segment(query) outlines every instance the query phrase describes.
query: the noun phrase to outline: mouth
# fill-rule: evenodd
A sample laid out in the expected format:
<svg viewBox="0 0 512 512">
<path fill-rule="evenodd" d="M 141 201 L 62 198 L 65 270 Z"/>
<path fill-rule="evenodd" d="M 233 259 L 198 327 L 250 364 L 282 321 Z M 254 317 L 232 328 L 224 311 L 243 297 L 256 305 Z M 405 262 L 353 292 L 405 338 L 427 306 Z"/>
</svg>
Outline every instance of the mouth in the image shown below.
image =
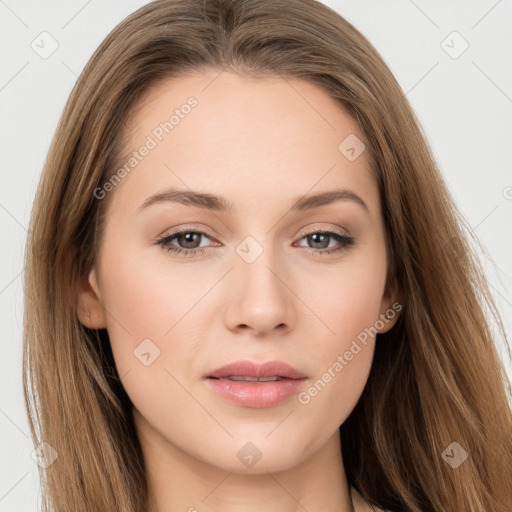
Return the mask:
<svg viewBox="0 0 512 512">
<path fill-rule="evenodd" d="M 216 394 L 230 402 L 242 407 L 259 408 L 275 407 L 289 398 L 300 390 L 306 380 L 307 376 L 286 363 L 278 361 L 273 361 L 262 364 L 257 364 L 250 361 L 238 361 L 222 367 L 204 376 L 207 384 Z"/>
</svg>

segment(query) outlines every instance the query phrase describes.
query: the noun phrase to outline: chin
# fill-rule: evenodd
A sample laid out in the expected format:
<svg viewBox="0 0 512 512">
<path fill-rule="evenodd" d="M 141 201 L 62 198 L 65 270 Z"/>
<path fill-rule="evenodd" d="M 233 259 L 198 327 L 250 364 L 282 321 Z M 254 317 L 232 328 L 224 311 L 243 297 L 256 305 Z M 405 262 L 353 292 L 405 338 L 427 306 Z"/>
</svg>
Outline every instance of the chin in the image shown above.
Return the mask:
<svg viewBox="0 0 512 512">
<path fill-rule="evenodd" d="M 293 442 L 283 443 L 283 437 L 277 437 L 273 440 L 264 438 L 268 434 L 262 434 L 260 438 L 252 437 L 252 441 L 248 441 L 246 436 L 243 441 L 230 441 L 229 446 L 224 446 L 221 450 L 222 455 L 218 457 L 214 455 L 212 459 L 206 461 L 206 462 L 228 471 L 238 474 L 264 474 L 268 472 L 278 472 L 287 470 L 301 463 L 303 459 L 307 456 L 306 450 L 308 443 Z"/>
</svg>

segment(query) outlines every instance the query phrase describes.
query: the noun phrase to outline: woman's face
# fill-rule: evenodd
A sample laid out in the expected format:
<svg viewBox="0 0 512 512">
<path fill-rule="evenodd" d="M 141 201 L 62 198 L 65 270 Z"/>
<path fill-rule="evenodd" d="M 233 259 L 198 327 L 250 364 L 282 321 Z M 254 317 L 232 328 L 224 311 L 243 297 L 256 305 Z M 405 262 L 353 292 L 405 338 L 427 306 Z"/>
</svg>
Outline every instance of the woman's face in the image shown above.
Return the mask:
<svg viewBox="0 0 512 512">
<path fill-rule="evenodd" d="M 392 304 L 397 297 L 387 293 L 385 236 L 377 186 L 371 174 L 358 125 L 323 90 L 305 80 L 273 77 L 262 79 L 242 78 L 231 73 L 212 70 L 162 82 L 149 92 L 128 121 L 128 149 L 116 180 L 97 189 L 98 201 L 113 193 L 97 266 L 83 283 L 81 299 L 90 316 L 81 314 L 82 323 L 94 328 L 107 327 L 118 372 L 134 407 L 134 415 L 140 434 L 161 451 L 190 457 L 228 471 L 247 472 L 279 471 L 291 467 L 311 456 L 333 438 L 358 401 L 370 371 L 374 349 L 374 333 L 389 330 L 397 319 Z M 270 382 L 243 382 L 229 378 L 208 378 L 215 370 L 235 361 L 287 363 L 306 378 L 300 380 L 286 379 L 279 368 L 269 368 Z M 235 368 L 224 373 L 236 376 L 245 372 Z M 393 320 L 383 320 L 385 311 L 393 313 Z M 248 376 L 258 372 L 249 366 Z"/>
</svg>

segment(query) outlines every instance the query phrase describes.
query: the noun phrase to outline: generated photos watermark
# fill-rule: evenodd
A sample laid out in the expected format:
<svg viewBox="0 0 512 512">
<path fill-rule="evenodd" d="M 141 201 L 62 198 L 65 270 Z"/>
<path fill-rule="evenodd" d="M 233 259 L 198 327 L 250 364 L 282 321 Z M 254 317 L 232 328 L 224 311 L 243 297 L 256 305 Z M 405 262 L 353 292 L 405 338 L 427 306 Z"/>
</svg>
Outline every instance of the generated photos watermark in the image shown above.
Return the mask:
<svg viewBox="0 0 512 512">
<path fill-rule="evenodd" d="M 192 96 L 188 98 L 186 103 L 175 109 L 169 119 L 158 124 L 146 138 L 144 143 L 136 150 L 134 150 L 131 156 L 127 160 L 102 186 L 95 189 L 93 194 L 96 199 L 101 200 L 121 182 L 133 169 L 137 167 L 142 160 L 170 133 L 185 117 L 191 113 L 192 109 L 198 105 L 198 100 Z"/>
<path fill-rule="evenodd" d="M 298 394 L 298 400 L 301 404 L 306 405 L 310 403 L 312 399 L 318 395 L 336 375 L 340 373 L 368 343 L 368 337 L 372 338 L 377 334 L 378 330 L 383 329 L 388 322 L 391 321 L 402 308 L 402 305 L 396 302 L 383 314 L 381 314 L 379 319 L 375 322 L 373 326 L 366 328 L 358 334 L 357 339 L 353 340 L 349 349 L 345 351 L 343 355 L 339 355 L 336 359 L 315 383 L 306 390 Z"/>
</svg>

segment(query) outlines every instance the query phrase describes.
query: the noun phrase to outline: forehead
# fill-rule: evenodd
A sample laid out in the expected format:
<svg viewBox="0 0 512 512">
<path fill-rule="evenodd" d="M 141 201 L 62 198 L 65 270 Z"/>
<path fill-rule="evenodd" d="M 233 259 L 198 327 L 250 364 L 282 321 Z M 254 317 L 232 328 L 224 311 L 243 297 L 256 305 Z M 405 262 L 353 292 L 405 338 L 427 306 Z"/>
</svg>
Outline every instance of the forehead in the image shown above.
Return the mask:
<svg viewBox="0 0 512 512">
<path fill-rule="evenodd" d="M 263 201 L 279 201 L 322 190 L 341 187 L 356 189 L 372 204 L 379 201 L 366 150 L 352 160 L 344 152 L 347 141 L 358 150 L 363 146 L 364 137 L 354 117 L 320 87 L 306 80 L 274 75 L 255 78 L 212 69 L 163 80 L 148 90 L 135 106 L 125 125 L 125 146 L 120 165 L 131 162 L 129 176 L 120 186 L 134 201 L 170 186 L 205 191 L 229 198 L 231 204 L 238 205 L 237 196 L 247 205 L 261 206 Z M 140 154 L 144 146 L 148 148 L 141 159 Z M 135 162 L 134 152 L 139 154 Z"/>
</svg>

